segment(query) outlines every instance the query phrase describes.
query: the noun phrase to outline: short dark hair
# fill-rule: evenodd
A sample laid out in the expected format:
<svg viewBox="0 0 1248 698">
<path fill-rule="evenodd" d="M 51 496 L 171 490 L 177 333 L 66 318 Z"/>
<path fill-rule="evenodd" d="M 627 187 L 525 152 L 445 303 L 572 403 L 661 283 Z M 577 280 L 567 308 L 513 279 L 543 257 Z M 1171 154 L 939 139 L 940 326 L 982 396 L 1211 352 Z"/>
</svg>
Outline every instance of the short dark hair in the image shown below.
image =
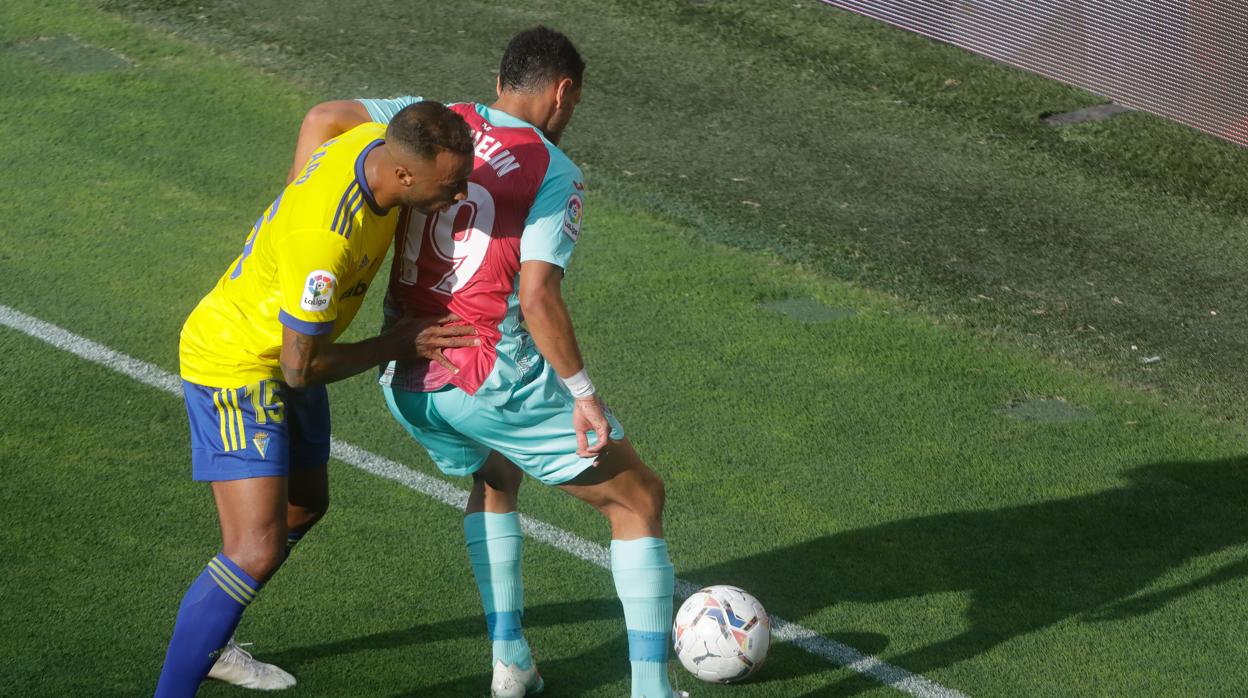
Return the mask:
<svg viewBox="0 0 1248 698">
<path fill-rule="evenodd" d="M 444 150 L 467 155 L 472 153 L 473 144 L 470 128 L 462 117 L 437 101 L 421 101 L 403 108 L 391 119 L 386 131 L 386 142 L 394 144 L 413 155 L 422 158 L 436 157 L 437 153 Z"/>
<path fill-rule="evenodd" d="M 582 82 L 585 63 L 576 48 L 566 36 L 559 32 L 544 26 L 538 26 L 516 34 L 508 44 L 501 61 L 499 75 L 502 88 L 523 91 L 543 88 L 558 79 L 571 78 L 578 87 Z"/>
</svg>

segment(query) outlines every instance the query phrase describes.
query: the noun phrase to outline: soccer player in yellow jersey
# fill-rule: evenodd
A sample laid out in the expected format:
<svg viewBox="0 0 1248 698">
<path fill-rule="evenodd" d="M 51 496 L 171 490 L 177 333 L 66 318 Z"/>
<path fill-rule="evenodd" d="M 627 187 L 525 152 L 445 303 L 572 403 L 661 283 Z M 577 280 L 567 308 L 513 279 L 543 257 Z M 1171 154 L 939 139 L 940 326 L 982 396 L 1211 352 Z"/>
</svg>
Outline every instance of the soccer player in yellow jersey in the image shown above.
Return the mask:
<svg viewBox="0 0 1248 698">
<path fill-rule="evenodd" d="M 212 483 L 224 544 L 183 597 L 156 692 L 157 697 L 193 696 L 206 674 L 257 688 L 281 688 L 294 684 L 293 676 L 264 664 L 267 672 L 234 671 L 250 657 L 228 642 L 246 607 L 283 562 L 290 547 L 323 515 L 328 505 L 329 409 L 325 385 L 395 359 L 430 359 L 452 368 L 440 348 L 477 345 L 471 326 L 442 324 L 458 318 L 408 318 L 381 335 L 352 345 L 334 342 L 354 317 L 393 240 L 399 209 L 404 206 L 432 215 L 465 198 L 473 163 L 471 134 L 463 119 L 437 102 L 422 102 L 402 110 L 388 125 L 363 124 L 322 145 L 255 223 L 239 256 L 189 316 L 181 334 L 181 373 L 191 432 L 193 479 Z"/>
</svg>

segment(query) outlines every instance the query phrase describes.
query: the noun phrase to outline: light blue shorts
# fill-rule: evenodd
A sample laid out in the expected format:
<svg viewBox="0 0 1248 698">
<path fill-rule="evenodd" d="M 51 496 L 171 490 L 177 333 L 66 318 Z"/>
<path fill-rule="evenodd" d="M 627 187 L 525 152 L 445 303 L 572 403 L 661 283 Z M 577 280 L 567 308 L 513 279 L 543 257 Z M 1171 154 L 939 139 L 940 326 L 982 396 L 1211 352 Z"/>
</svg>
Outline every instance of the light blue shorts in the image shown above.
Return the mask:
<svg viewBox="0 0 1248 698">
<path fill-rule="evenodd" d="M 436 465 L 445 474 L 455 476 L 470 475 L 481 467 L 492 450 L 498 452 L 527 473 L 546 484 L 555 485 L 569 482 L 595 463 L 595 458 L 582 458 L 576 454 L 577 440 L 573 425 L 573 400 L 547 362 L 532 379 L 518 387 L 509 400 L 501 405 L 492 404 L 453 387 L 430 393 L 415 392 L 382 386 L 389 409 L 402 426 L 425 448 Z M 608 412 L 612 440 L 624 439 L 623 426 Z M 596 443 L 596 435 L 590 432 L 590 445 Z"/>
</svg>

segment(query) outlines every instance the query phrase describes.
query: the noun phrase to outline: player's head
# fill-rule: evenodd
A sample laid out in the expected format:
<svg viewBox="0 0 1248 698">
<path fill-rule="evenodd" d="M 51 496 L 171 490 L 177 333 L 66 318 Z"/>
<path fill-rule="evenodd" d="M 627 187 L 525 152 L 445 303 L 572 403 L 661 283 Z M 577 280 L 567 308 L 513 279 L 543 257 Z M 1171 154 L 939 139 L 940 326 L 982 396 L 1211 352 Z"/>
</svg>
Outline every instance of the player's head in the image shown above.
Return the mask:
<svg viewBox="0 0 1248 698">
<path fill-rule="evenodd" d="M 394 161 L 393 173 L 396 181 L 400 203 L 426 213 L 444 209 L 466 197 L 468 178 L 472 171 L 473 163 L 471 130 L 462 118 L 439 102 L 423 101 L 405 107 L 391 119 L 386 132 L 387 151 Z"/>
<path fill-rule="evenodd" d="M 580 100 L 585 63 L 572 42 L 564 34 L 544 26 L 538 26 L 515 35 L 508 44 L 500 64 L 498 87 L 500 98 L 507 95 L 526 100 L 536 100 L 543 103 L 541 123 L 535 123 L 552 142 L 557 143 L 563 131 L 569 123 Z"/>
</svg>

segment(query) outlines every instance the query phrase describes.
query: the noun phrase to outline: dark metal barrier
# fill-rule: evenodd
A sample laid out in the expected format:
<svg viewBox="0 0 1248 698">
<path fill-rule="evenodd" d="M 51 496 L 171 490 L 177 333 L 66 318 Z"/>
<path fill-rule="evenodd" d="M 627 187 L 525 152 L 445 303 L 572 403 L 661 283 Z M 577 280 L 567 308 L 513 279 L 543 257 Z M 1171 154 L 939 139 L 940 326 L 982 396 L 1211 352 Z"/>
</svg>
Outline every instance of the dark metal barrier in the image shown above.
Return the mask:
<svg viewBox="0 0 1248 698">
<path fill-rule="evenodd" d="M 1080 86 L 1126 106 L 1164 116 L 1242 145 L 1248 145 L 1248 0 L 905 0 L 823 0 L 829 3 L 1054 79 Z"/>
</svg>

